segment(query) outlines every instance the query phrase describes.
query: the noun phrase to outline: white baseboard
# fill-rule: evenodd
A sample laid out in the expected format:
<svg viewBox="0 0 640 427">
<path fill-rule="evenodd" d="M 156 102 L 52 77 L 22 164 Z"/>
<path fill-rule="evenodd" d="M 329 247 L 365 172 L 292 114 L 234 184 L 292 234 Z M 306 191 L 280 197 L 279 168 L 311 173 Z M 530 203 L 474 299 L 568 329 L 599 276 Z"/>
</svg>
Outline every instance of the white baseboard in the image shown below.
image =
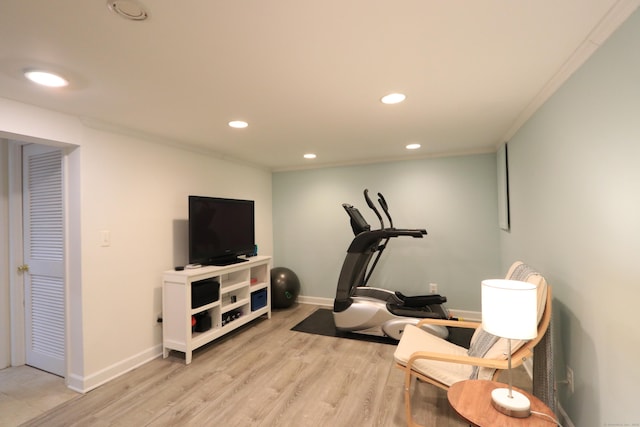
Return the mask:
<svg viewBox="0 0 640 427">
<path fill-rule="evenodd" d="M 328 307 L 333 307 L 333 304 L 334 300 L 330 298 L 318 297 L 298 296 L 298 302 L 303 304 L 307 304 L 318 305 Z"/>
<path fill-rule="evenodd" d="M 74 374 L 67 376 L 67 387 L 73 390 L 81 393 L 85 393 L 90 391 L 109 381 L 126 373 L 162 355 L 162 346 L 160 344 L 121 361 L 90 375 L 84 377 Z"/>
<path fill-rule="evenodd" d="M 82 389 L 83 378 L 82 377 L 75 374 L 70 374 L 65 378 L 67 387 L 74 391 L 81 393 L 84 393 Z"/>
</svg>

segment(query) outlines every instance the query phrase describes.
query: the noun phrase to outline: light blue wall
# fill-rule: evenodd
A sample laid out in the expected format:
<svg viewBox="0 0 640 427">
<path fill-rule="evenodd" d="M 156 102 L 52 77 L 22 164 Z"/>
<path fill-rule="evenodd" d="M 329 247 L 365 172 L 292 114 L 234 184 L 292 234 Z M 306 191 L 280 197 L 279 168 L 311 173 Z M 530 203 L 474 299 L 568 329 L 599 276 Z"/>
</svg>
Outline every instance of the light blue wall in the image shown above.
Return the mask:
<svg viewBox="0 0 640 427">
<path fill-rule="evenodd" d="M 380 192 L 386 197 L 396 228 L 426 228 L 429 234 L 423 239 L 402 238 L 392 239 L 383 255 L 369 284 L 412 294 L 426 293 L 430 282 L 438 283 L 440 293 L 447 296 L 451 309 L 480 310 L 479 288 L 481 279 L 505 275 L 500 263 L 495 154 L 476 155 L 277 173 L 273 175 L 274 265 L 292 268 L 301 279 L 301 295 L 333 299 L 339 274 L 347 249 L 353 237 L 348 218 L 340 204 L 348 203 L 358 207 L 370 224 L 376 228 L 380 225 L 373 212 L 367 207 L 361 192 L 368 187 L 372 196 Z"/>
<path fill-rule="evenodd" d="M 521 258 L 546 275 L 554 291 L 555 364 L 557 378 L 562 381 L 567 363 L 575 372 L 575 393 L 569 396 L 564 385 L 558 385 L 561 407 L 577 427 L 640 424 L 637 387 L 640 382 L 640 337 L 634 317 L 640 301 L 640 15 L 637 11 L 509 142 L 509 170 L 511 230 L 507 233 L 497 229 L 495 159 L 493 155 L 460 157 L 273 174 L 274 252 L 276 265 L 290 266 L 301 277 L 304 295 L 332 298 L 344 253 L 351 239 L 347 218 L 339 204 L 346 202 L 359 206 L 370 222 L 375 223 L 360 194 L 364 187 L 386 194 L 398 227 L 426 227 L 430 234 L 423 240 L 393 241 L 375 278 L 380 285 L 409 292 L 424 290 L 427 282 L 438 282 L 453 307 L 479 310 L 479 279 L 501 276 L 511 262 Z"/>
<path fill-rule="evenodd" d="M 640 382 L 640 333 L 635 319 L 640 302 L 640 15 L 637 11 L 544 106 L 509 143 L 512 228 L 510 233 L 502 233 L 503 266 L 515 258 L 523 258 L 545 274 L 554 290 L 554 322 L 557 334 L 556 371 L 559 379 L 564 379 L 565 363 L 574 369 L 575 393 L 569 397 L 564 386 L 560 386 L 560 402 L 576 426 L 640 425 L 639 388 Z"/>
</svg>

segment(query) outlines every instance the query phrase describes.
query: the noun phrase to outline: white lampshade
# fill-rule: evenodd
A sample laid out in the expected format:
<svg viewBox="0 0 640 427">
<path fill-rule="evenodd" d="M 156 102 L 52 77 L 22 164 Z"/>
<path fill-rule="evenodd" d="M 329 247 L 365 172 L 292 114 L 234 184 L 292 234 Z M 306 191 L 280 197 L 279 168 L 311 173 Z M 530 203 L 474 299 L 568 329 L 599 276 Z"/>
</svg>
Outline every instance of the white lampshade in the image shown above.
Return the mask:
<svg viewBox="0 0 640 427">
<path fill-rule="evenodd" d="M 537 289 L 535 285 L 527 282 L 499 279 L 482 280 L 481 293 L 482 315 L 482 326 L 485 331 L 500 337 L 510 339 L 534 339 L 537 335 Z"/>
<path fill-rule="evenodd" d="M 534 339 L 537 334 L 537 287 L 531 283 L 512 280 L 493 279 L 482 281 L 481 290 L 482 312 L 482 326 L 485 331 L 494 335 L 507 339 L 509 382 L 509 388 L 495 388 L 491 394 L 493 407 L 500 412 L 509 416 L 521 418 L 528 417 L 531 413 L 529 399 L 524 394 L 512 389 L 511 366 L 511 339 Z"/>
</svg>

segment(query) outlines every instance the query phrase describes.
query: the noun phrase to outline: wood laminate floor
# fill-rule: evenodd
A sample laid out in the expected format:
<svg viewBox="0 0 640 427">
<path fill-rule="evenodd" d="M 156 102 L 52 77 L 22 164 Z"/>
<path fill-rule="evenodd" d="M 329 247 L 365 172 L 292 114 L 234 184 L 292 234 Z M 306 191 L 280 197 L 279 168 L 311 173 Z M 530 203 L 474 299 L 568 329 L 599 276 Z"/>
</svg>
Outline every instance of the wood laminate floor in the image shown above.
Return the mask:
<svg viewBox="0 0 640 427">
<path fill-rule="evenodd" d="M 168 359 L 158 358 L 84 395 L 77 395 L 22 424 L 26 426 L 251 426 L 389 426 L 406 426 L 402 395 L 403 375 L 392 363 L 395 346 L 296 332 L 289 330 L 316 309 L 313 305 L 299 304 L 287 310 L 274 311 L 271 319 L 262 318 L 196 351 L 191 365 L 185 365 L 183 353 L 173 352 Z M 414 418 L 425 426 L 448 427 L 466 426 L 449 407 L 445 392 L 427 384 L 417 383 L 413 392 Z"/>
</svg>

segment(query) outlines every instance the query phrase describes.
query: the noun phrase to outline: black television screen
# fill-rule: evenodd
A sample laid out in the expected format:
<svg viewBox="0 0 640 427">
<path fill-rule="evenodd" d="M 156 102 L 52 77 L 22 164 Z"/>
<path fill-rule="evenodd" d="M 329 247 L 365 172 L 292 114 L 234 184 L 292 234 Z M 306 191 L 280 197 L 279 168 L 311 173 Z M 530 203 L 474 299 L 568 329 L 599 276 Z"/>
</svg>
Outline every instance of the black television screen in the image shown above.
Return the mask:
<svg viewBox="0 0 640 427">
<path fill-rule="evenodd" d="M 240 255 L 252 255 L 255 250 L 255 238 L 254 201 L 197 196 L 189 196 L 189 263 L 193 264 L 214 265 L 226 265 L 245 260 L 237 258 Z"/>
</svg>

